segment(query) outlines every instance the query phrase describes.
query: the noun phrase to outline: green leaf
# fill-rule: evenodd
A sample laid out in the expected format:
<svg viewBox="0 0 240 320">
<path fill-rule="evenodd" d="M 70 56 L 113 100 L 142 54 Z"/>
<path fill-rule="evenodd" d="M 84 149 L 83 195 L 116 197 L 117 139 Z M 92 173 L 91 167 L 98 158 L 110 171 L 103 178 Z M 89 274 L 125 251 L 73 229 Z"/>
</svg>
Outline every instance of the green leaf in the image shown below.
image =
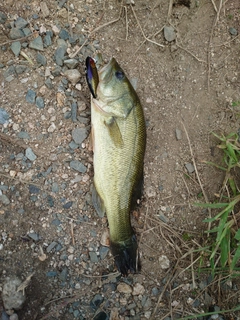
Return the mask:
<svg viewBox="0 0 240 320">
<path fill-rule="evenodd" d="M 240 230 L 239 228 L 234 237 L 236 240 L 240 240 Z"/>
<path fill-rule="evenodd" d="M 197 206 L 205 208 L 210 208 L 214 209 L 226 207 L 230 204 L 228 203 L 194 203 L 195 206 Z"/>
<path fill-rule="evenodd" d="M 238 159 L 236 155 L 233 147 L 231 143 L 227 143 L 227 149 L 229 153 L 229 156 L 233 159 L 234 159 L 235 164 L 237 161 L 238 163 Z"/>
<path fill-rule="evenodd" d="M 221 265 L 223 268 L 226 264 L 227 263 L 230 250 L 230 246 L 229 237 L 230 232 L 228 229 L 228 232 L 224 238 L 222 239 L 220 247 L 221 249 Z"/>
<path fill-rule="evenodd" d="M 236 251 L 233 257 L 230 268 L 231 270 L 232 271 L 233 271 L 236 264 L 240 258 L 240 246 L 239 246 Z"/>
<path fill-rule="evenodd" d="M 232 190 L 234 196 L 236 196 L 237 192 L 237 190 L 235 182 L 233 178 L 229 177 L 228 182 L 229 180 L 229 184 Z"/>
</svg>

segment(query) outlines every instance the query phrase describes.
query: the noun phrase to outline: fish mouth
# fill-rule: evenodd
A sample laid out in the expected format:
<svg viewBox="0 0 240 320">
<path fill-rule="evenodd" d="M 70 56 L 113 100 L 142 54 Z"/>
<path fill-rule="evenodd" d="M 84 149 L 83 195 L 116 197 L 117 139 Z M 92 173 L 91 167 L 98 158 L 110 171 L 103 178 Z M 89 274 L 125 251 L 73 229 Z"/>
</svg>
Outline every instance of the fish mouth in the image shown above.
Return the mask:
<svg viewBox="0 0 240 320">
<path fill-rule="evenodd" d="M 108 82 L 108 81 L 112 75 L 113 66 L 114 66 L 116 62 L 115 58 L 111 58 L 108 63 L 98 69 L 98 73 L 99 77 L 102 81 Z"/>
</svg>

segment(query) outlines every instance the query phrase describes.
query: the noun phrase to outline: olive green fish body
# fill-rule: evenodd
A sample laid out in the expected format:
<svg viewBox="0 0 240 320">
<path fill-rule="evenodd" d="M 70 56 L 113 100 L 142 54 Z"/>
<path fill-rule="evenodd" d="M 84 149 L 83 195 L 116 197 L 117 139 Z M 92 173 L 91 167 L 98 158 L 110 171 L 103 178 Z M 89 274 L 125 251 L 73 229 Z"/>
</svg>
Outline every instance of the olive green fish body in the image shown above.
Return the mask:
<svg viewBox="0 0 240 320">
<path fill-rule="evenodd" d="M 109 225 L 111 250 L 118 268 L 122 274 L 126 275 L 128 271 L 135 272 L 137 268 L 137 244 L 135 235 L 131 226 L 130 215 L 134 194 L 138 187 L 143 175 L 143 164 L 146 138 L 144 117 L 142 107 L 135 91 L 120 67 L 113 57 L 111 61 L 98 72 L 99 80 L 96 92 L 96 98 L 92 97 L 91 108 L 91 115 L 94 158 L 94 184 L 98 200 L 94 201 L 97 210 L 104 210 L 107 215 Z"/>
</svg>

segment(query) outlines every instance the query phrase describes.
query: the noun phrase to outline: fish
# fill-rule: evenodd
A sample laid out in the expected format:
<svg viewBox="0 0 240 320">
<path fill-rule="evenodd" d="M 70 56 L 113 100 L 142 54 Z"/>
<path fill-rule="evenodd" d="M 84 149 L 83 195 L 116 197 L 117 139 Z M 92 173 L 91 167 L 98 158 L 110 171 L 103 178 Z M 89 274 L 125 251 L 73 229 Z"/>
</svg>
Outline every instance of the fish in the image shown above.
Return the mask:
<svg viewBox="0 0 240 320">
<path fill-rule="evenodd" d="M 110 249 L 114 258 L 115 264 L 119 272 L 125 277 L 129 274 L 138 272 L 139 264 L 137 239 L 131 224 L 130 214 L 141 195 L 143 183 L 143 173 L 144 157 L 146 145 L 146 130 L 144 114 L 138 95 L 122 69 L 113 56 L 106 65 L 103 64 L 103 60 L 99 54 L 96 60 L 90 57 L 86 58 L 86 77 L 91 94 L 91 137 L 93 152 L 93 163 L 94 173 L 92 198 L 95 209 L 100 216 L 106 213 L 109 227 Z"/>
</svg>

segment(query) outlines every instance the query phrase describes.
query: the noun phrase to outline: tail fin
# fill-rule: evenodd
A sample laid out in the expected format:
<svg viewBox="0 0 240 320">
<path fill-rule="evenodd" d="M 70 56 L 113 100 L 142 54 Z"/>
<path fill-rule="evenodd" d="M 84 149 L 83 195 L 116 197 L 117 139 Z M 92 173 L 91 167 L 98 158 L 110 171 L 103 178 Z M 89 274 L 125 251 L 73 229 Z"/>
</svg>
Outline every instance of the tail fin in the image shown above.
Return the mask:
<svg viewBox="0 0 240 320">
<path fill-rule="evenodd" d="M 134 235 L 126 241 L 118 242 L 111 242 L 110 246 L 111 248 L 112 255 L 114 256 L 116 266 L 119 271 L 123 276 L 127 276 L 129 271 L 131 272 L 129 273 L 136 273 L 138 270 L 139 265 L 138 262 L 138 256 L 137 243 L 136 236 Z"/>
</svg>

